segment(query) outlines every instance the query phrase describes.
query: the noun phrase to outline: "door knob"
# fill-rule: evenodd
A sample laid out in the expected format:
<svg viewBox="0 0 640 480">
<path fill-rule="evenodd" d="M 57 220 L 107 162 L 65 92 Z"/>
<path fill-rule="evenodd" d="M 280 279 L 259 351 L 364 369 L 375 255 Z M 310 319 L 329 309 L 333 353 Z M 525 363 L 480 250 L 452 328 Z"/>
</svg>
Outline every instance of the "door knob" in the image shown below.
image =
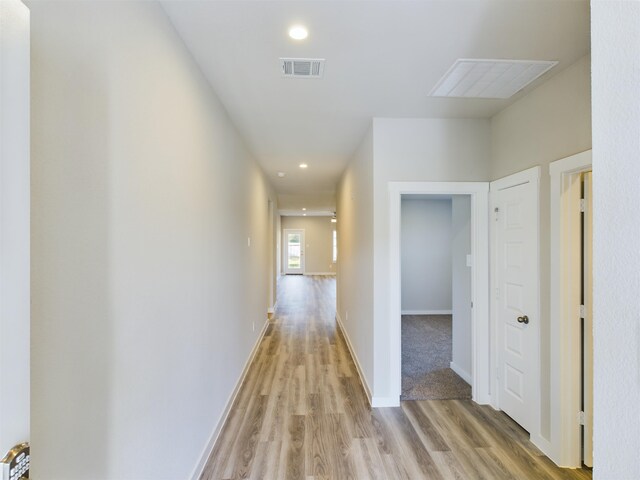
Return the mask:
<svg viewBox="0 0 640 480">
<path fill-rule="evenodd" d="M 519 323 L 527 324 L 529 323 L 529 319 L 527 315 L 522 315 L 524 316 L 517 317 L 518 324 Z"/>
</svg>

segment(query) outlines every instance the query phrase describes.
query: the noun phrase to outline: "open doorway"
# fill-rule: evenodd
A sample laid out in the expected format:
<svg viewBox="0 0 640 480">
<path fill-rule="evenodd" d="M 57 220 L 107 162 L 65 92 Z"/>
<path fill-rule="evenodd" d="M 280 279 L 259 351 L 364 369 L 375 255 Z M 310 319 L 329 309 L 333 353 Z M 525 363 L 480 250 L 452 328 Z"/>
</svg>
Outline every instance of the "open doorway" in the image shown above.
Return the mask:
<svg viewBox="0 0 640 480">
<path fill-rule="evenodd" d="M 551 372 L 551 423 L 549 455 L 556 464 L 565 467 L 593 466 L 593 355 L 592 274 L 592 197 L 591 150 L 552 162 L 549 168 L 551 179 L 550 191 L 551 233 L 550 309 L 551 315 L 551 362 L 555 367 Z"/>
<path fill-rule="evenodd" d="M 481 404 L 491 403 L 490 374 L 490 340 L 491 334 L 489 326 L 488 303 L 489 294 L 488 287 L 489 270 L 488 253 L 488 183 L 480 182 L 389 182 L 390 200 L 389 244 L 390 260 L 390 289 L 389 293 L 390 319 L 390 333 L 389 337 L 391 356 L 390 370 L 393 402 L 389 400 L 388 405 L 398 405 L 402 392 L 402 353 L 401 330 L 402 319 L 401 258 L 401 210 L 402 198 L 411 195 L 442 195 L 453 196 L 462 195 L 469 199 L 470 256 L 463 259 L 469 265 L 470 285 L 470 299 L 469 306 L 471 311 L 470 330 L 471 345 L 470 364 L 470 380 L 472 399 Z"/>
<path fill-rule="evenodd" d="M 470 267 L 471 245 L 471 200 L 469 195 L 451 195 L 415 194 L 401 196 L 401 260 L 402 358 L 402 400 L 471 399 L 471 272 Z"/>
</svg>

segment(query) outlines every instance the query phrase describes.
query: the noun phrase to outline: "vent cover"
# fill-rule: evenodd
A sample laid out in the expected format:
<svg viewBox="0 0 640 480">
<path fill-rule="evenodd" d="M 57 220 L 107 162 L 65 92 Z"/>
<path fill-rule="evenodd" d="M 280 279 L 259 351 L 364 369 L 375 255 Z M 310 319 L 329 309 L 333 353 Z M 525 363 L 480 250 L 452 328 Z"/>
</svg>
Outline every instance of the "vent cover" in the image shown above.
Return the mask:
<svg viewBox="0 0 640 480">
<path fill-rule="evenodd" d="M 323 76 L 325 59 L 286 58 L 281 58 L 279 59 L 281 71 L 283 76 L 288 77 L 311 78 L 320 78 Z"/>
<path fill-rule="evenodd" d="M 487 98 L 498 98 L 505 99 L 510 97 L 525 87 L 552 68 L 557 65 L 557 61 L 500 60 L 499 60 L 458 59 L 430 93 L 431 96 L 442 97 Z"/>
</svg>

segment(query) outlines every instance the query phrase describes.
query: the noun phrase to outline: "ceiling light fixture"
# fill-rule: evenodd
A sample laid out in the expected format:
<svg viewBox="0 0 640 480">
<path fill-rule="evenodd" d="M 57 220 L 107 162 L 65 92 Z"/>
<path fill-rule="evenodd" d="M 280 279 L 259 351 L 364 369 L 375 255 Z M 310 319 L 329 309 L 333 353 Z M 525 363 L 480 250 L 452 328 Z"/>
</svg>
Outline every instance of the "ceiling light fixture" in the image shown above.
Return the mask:
<svg viewBox="0 0 640 480">
<path fill-rule="evenodd" d="M 302 164 L 299 164 L 299 168 L 304 169 L 308 168 L 308 164 L 304 163 L 300 163 Z"/>
<path fill-rule="evenodd" d="M 308 210 L 304 207 L 301 209 L 304 211 Z"/>
<path fill-rule="evenodd" d="M 285 177 L 286 173 L 284 172 L 277 172 L 277 176 L 281 178 Z"/>
<path fill-rule="evenodd" d="M 300 25 L 295 25 L 290 28 L 288 33 L 291 38 L 295 40 L 302 40 L 306 39 L 308 35 L 308 31 L 307 30 L 304 26 Z"/>
</svg>

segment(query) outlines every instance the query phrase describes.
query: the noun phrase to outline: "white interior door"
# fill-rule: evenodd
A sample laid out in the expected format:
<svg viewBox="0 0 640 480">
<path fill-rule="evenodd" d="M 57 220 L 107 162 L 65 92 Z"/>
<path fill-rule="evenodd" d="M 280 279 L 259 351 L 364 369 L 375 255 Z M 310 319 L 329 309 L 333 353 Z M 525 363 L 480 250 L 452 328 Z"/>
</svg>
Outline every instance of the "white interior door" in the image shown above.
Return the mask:
<svg viewBox="0 0 640 480">
<path fill-rule="evenodd" d="M 304 230 L 298 229 L 284 229 L 284 257 L 285 263 L 284 268 L 285 274 L 304 274 L 304 261 L 305 257 L 304 252 Z"/>
<path fill-rule="evenodd" d="M 508 178 L 492 184 L 495 218 L 495 256 L 494 260 L 495 274 L 495 310 L 497 331 L 498 367 L 498 407 L 531 433 L 537 422 L 539 405 L 539 357 L 538 344 L 539 340 L 538 289 L 538 181 L 524 180 L 517 174 L 510 183 Z"/>
<path fill-rule="evenodd" d="M 583 303 L 585 307 L 583 329 L 583 408 L 584 414 L 583 447 L 583 463 L 589 467 L 593 467 L 593 347 L 592 282 L 592 172 L 587 172 L 583 175 L 585 204 L 583 220 Z"/>
</svg>

